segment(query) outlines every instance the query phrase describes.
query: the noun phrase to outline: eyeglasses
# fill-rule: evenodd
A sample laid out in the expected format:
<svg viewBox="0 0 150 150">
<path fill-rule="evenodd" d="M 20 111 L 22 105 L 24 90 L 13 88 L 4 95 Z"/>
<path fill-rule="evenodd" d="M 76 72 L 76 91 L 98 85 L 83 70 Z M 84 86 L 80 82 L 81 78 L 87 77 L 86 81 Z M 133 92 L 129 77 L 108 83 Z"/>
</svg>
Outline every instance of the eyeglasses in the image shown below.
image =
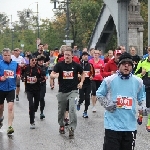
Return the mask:
<svg viewBox="0 0 150 150">
<path fill-rule="evenodd" d="M 33 61 L 37 61 L 37 59 L 30 59 Z"/>
<path fill-rule="evenodd" d="M 125 66 L 127 64 L 129 65 L 127 66 L 132 66 L 132 62 L 122 62 L 121 64 Z"/>
</svg>

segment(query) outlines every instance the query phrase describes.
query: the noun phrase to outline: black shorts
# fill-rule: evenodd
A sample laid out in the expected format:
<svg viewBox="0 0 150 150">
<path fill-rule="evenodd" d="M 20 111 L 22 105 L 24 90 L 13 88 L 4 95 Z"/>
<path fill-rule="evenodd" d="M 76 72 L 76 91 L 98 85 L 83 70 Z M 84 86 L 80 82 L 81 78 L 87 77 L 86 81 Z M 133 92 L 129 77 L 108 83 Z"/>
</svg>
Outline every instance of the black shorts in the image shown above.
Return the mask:
<svg viewBox="0 0 150 150">
<path fill-rule="evenodd" d="M 96 92 L 100 86 L 102 82 L 103 81 L 96 80 L 92 80 L 91 83 L 92 94 L 90 95 L 96 96 Z"/>
<path fill-rule="evenodd" d="M 4 104 L 5 97 L 6 99 L 8 104 L 10 102 L 14 102 L 15 96 L 15 90 L 9 91 L 1 91 L 0 89 L 0 104 Z"/>
<path fill-rule="evenodd" d="M 105 135 L 104 139 L 103 150 L 134 150 L 135 144 L 136 135 L 137 131 L 114 131 L 109 129 L 105 129 Z"/>
</svg>

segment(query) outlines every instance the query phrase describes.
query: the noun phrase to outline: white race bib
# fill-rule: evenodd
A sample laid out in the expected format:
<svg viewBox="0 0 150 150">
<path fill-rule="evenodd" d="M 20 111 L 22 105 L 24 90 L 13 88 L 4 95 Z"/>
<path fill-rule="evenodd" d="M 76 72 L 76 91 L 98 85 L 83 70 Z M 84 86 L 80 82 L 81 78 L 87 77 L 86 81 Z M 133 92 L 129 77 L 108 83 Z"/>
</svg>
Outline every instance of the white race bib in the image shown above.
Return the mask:
<svg viewBox="0 0 150 150">
<path fill-rule="evenodd" d="M 73 79 L 74 78 L 73 75 L 73 71 L 63 71 L 63 79 Z"/>
<path fill-rule="evenodd" d="M 117 96 L 117 108 L 131 109 L 132 109 L 132 105 L 133 101 L 131 97 L 123 96 Z"/>
<path fill-rule="evenodd" d="M 27 76 L 27 83 L 32 84 L 37 83 L 35 82 L 36 80 L 35 79 L 37 78 L 35 77 L 31 77 Z"/>
<path fill-rule="evenodd" d="M 14 71 L 8 70 L 4 70 L 4 76 L 7 78 L 14 78 Z"/>
</svg>

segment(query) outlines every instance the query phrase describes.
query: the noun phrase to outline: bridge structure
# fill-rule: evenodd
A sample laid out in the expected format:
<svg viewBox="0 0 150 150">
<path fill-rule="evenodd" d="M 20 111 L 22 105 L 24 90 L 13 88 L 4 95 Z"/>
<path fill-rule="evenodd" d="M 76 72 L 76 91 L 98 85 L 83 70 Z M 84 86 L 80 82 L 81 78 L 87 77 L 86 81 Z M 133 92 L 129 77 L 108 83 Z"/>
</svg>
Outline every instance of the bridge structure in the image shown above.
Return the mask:
<svg viewBox="0 0 150 150">
<path fill-rule="evenodd" d="M 136 0 L 103 0 L 104 3 L 101 10 L 94 29 L 89 42 L 88 46 L 89 50 L 90 48 L 101 49 L 104 53 L 111 38 L 114 33 L 115 30 L 117 34 L 117 44 L 125 46 L 127 51 L 129 51 L 129 47 L 133 46 L 137 49 L 138 55 L 142 56 L 143 54 L 143 32 L 144 30 L 143 25 L 144 21 L 140 14 L 140 3 Z"/>
</svg>

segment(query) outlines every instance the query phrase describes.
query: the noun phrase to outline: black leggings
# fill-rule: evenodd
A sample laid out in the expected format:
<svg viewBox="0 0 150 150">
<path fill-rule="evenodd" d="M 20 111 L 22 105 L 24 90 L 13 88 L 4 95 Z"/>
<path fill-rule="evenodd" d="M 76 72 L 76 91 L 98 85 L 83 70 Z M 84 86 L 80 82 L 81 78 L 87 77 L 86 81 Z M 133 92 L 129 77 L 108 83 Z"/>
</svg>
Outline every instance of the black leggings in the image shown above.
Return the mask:
<svg viewBox="0 0 150 150">
<path fill-rule="evenodd" d="M 40 91 L 34 91 L 30 92 L 32 91 L 27 91 L 27 98 L 29 102 L 29 110 L 30 120 L 30 124 L 34 123 L 35 113 L 37 111 L 39 104 Z"/>
<path fill-rule="evenodd" d="M 41 85 L 40 88 L 40 110 L 42 114 L 45 106 L 45 101 L 44 97 L 45 99 L 46 87 L 46 83 L 45 83 Z"/>
<path fill-rule="evenodd" d="M 85 110 L 83 111 L 87 111 L 88 109 L 89 104 L 90 106 L 90 98 L 91 86 L 83 86 L 82 89 L 79 89 L 79 104 L 82 104 L 85 99 Z"/>
</svg>

